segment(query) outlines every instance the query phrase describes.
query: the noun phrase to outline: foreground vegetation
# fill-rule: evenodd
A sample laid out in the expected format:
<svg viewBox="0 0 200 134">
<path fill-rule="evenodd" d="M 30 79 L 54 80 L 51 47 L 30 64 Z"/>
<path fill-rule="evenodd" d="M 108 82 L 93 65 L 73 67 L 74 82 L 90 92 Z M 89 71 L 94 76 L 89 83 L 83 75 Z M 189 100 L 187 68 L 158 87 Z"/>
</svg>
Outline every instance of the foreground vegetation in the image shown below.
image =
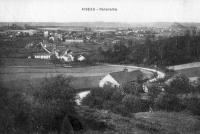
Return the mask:
<svg viewBox="0 0 200 134">
<path fill-rule="evenodd" d="M 70 122 L 70 118 L 72 121 L 74 117 L 76 117 L 75 107 L 76 105 L 75 101 L 76 97 L 75 90 L 69 85 L 71 78 L 66 78 L 62 76 L 58 76 L 53 78 L 45 79 L 39 89 L 34 92 L 27 92 L 24 90 L 8 89 L 1 86 L 0 93 L 0 113 L 1 117 L 0 122 L 0 133 L 10 134 L 15 133 L 19 133 L 23 134 L 36 132 L 42 133 L 46 133 L 52 131 L 70 133 L 70 131 L 73 131 L 72 126 Z"/>
<path fill-rule="evenodd" d="M 175 76 L 173 81 L 165 87 L 166 91 L 164 93 L 160 91 L 158 83 L 154 83 L 149 89 L 148 97 L 145 99 L 143 91 L 140 82 L 129 85 L 129 84 L 124 85 L 121 89 L 110 88 L 109 86 L 102 89 L 93 89 L 90 95 L 83 100 L 83 104 L 90 106 L 77 106 L 75 102 L 76 98 L 77 98 L 75 90 L 71 86 L 72 77 L 59 76 L 42 79 L 41 85 L 25 89 L 14 86 L 6 87 L 1 82 L 0 93 L 0 133 L 5 134 L 28 134 L 26 133 L 34 134 L 36 133 L 41 134 L 45 134 L 49 133 L 54 134 L 99 134 L 103 133 L 108 134 L 125 134 L 134 133 L 145 134 L 158 133 L 169 134 L 176 133 L 185 134 L 183 133 L 197 134 L 200 132 L 199 127 L 200 122 L 199 118 L 200 112 L 200 101 L 198 98 L 183 96 L 186 94 L 194 93 L 195 94 L 199 93 L 200 84 L 196 82 L 196 85 L 189 83 L 187 78 L 183 76 Z M 151 106 L 151 112 L 148 112 Z"/>
<path fill-rule="evenodd" d="M 178 112 L 183 111 L 187 111 L 195 115 L 200 115 L 200 100 L 199 96 L 200 92 L 200 82 L 194 83 L 190 83 L 188 78 L 182 75 L 177 75 L 166 81 L 164 80 L 160 80 L 157 82 L 152 83 L 148 85 L 148 93 L 144 93 L 143 89 L 141 84 L 136 82 L 131 84 L 127 84 L 119 88 L 113 88 L 109 86 L 103 88 L 95 89 L 91 90 L 91 92 L 88 96 L 84 98 L 82 103 L 89 106 L 93 108 L 103 109 L 111 111 L 125 116 L 129 116 L 133 113 L 148 111 L 157 111 L 161 110 L 168 111 L 173 111 Z"/>
</svg>

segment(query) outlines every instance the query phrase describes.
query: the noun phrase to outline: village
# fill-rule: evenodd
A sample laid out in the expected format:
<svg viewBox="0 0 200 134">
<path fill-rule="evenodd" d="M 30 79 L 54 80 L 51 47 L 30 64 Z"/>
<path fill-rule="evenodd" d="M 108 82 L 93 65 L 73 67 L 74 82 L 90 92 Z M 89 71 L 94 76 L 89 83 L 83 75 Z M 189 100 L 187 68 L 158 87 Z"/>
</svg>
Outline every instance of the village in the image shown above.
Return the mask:
<svg viewBox="0 0 200 134">
<path fill-rule="evenodd" d="M 89 131 L 96 132 L 101 131 L 101 124 L 107 133 L 113 131 L 109 127 L 119 125 L 114 121 L 120 118 L 122 126 L 133 125 L 132 129 L 148 134 L 156 132 L 160 133 L 171 131 L 183 131 L 181 127 L 180 130 L 173 129 L 178 119 L 185 120 L 191 119 L 195 125 L 191 124 L 192 128 L 200 121 L 195 117 L 199 115 L 198 107 L 200 95 L 199 94 L 199 69 L 200 65 L 199 61 L 200 57 L 198 41 L 199 41 L 199 27 L 187 26 L 178 23 L 174 23 L 167 27 L 162 28 L 141 26 L 135 27 L 103 27 L 81 26 L 35 26 L 10 24 L 0 27 L 0 73 L 2 89 L 18 90 L 22 101 L 27 103 L 24 113 L 28 115 L 25 119 L 34 121 L 38 128 L 30 128 L 39 133 L 44 129 L 50 133 L 49 125 L 53 125 L 57 126 L 57 116 L 64 116 L 69 123 L 67 124 L 72 127 L 65 131 L 83 132 L 85 134 Z M 119 131 L 126 129 L 125 127 L 115 127 L 114 130 Z M 162 124 L 166 119 L 171 126 Z M 185 111 L 191 112 L 193 114 L 181 113 Z M 200 130 L 195 127 L 197 134 Z M 169 116 L 174 118 L 168 121 Z M 68 108 L 74 110 L 72 113 Z M 104 121 L 105 117 L 109 121 Z M 24 110 L 23 106 L 20 110 Z M 90 124 L 91 121 L 95 123 Z"/>
<path fill-rule="evenodd" d="M 200 134 L 200 13 L 200 0 L 194 0 L 0 0 L 0 134 Z"/>
</svg>

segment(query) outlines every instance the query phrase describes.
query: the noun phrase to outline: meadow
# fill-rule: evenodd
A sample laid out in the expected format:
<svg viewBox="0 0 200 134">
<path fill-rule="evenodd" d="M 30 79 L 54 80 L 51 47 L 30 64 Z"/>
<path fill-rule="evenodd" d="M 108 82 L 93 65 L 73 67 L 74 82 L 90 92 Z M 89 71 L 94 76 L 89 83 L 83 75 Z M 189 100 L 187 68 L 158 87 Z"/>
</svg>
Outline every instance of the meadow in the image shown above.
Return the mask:
<svg viewBox="0 0 200 134">
<path fill-rule="evenodd" d="M 190 80 L 195 80 L 200 77 L 200 62 L 194 62 L 192 63 L 184 64 L 173 66 L 167 67 L 170 69 L 172 69 L 179 73 L 186 75 L 189 79 L 190 77 Z"/>
<path fill-rule="evenodd" d="M 11 85 L 7 83 L 11 83 L 16 85 L 14 86 L 23 87 L 37 87 L 42 80 L 42 79 L 59 75 L 63 75 L 67 77 L 73 77 L 72 86 L 76 89 L 83 89 L 94 88 L 98 87 L 98 84 L 102 77 L 111 72 L 114 72 L 121 71 L 125 68 L 121 66 L 119 66 L 97 65 L 96 66 L 92 66 L 76 67 L 69 68 L 50 66 L 34 66 L 8 66 L 0 67 L 0 81 L 7 84 L 7 85 Z M 145 74 L 149 76 L 153 74 L 152 73 L 148 71 L 144 71 Z M 138 68 L 127 68 L 131 71 L 136 69 Z"/>
</svg>

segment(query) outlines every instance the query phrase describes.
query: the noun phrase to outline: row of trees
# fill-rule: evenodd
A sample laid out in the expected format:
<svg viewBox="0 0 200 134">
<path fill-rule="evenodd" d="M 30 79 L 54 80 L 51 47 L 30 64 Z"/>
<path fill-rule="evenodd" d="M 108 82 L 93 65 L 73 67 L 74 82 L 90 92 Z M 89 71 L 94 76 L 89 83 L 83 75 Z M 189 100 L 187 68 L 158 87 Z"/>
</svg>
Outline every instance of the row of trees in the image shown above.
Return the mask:
<svg viewBox="0 0 200 134">
<path fill-rule="evenodd" d="M 103 51 L 105 50 L 100 49 L 100 53 L 104 56 L 104 62 L 108 62 L 121 63 L 119 62 L 142 64 L 154 64 L 162 66 L 169 65 L 180 64 L 189 62 L 197 60 L 199 60 L 200 54 L 200 36 L 191 36 L 187 34 L 183 36 L 178 36 L 166 38 L 160 38 L 156 40 L 151 38 L 146 38 L 144 42 L 137 43 L 132 40 L 127 41 L 127 42 L 123 41 L 107 50 Z"/>
<path fill-rule="evenodd" d="M 26 48 L 27 44 L 34 43 L 32 44 L 37 44 L 42 41 L 42 37 L 38 37 L 32 36 L 30 37 L 20 37 L 18 38 L 5 40 L 0 38 L 0 58 L 26 58 L 32 54 L 33 52 L 37 52 L 40 51 L 41 53 L 41 49 L 36 48 L 28 49 Z"/>
</svg>

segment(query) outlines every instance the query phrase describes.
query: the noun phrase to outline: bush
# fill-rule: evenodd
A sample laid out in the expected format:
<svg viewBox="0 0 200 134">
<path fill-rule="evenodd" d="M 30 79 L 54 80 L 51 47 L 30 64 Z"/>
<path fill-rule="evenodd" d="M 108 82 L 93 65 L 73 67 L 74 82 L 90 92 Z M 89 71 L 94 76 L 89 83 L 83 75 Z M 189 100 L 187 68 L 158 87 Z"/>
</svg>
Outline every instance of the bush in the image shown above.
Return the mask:
<svg viewBox="0 0 200 134">
<path fill-rule="evenodd" d="M 177 94 L 182 93 L 186 93 L 191 92 L 191 88 L 192 88 L 188 78 L 185 76 L 180 74 L 175 76 L 169 81 L 169 82 L 168 86 L 165 88 L 168 93 Z"/>
<path fill-rule="evenodd" d="M 113 94 L 116 90 L 115 88 L 110 87 L 106 87 L 104 88 L 96 88 L 92 89 L 89 95 L 82 100 L 82 104 L 84 104 L 89 106 L 93 108 L 103 109 L 102 108 L 104 107 L 102 106 L 107 104 L 104 104 L 105 102 L 110 101 Z"/>
<path fill-rule="evenodd" d="M 129 94 L 139 95 L 139 93 L 144 93 L 142 86 L 143 85 L 136 82 L 133 83 L 127 83 L 123 85 L 122 89 L 124 93 Z"/>
<path fill-rule="evenodd" d="M 149 109 L 149 105 L 148 102 L 147 102 L 143 100 L 139 97 L 134 95 L 128 94 L 130 95 L 126 95 L 122 100 L 122 104 L 123 103 L 130 113 L 143 112 L 148 110 Z"/>
<path fill-rule="evenodd" d="M 200 115 L 200 99 L 198 98 L 193 98 L 189 99 L 186 99 L 185 102 L 187 111 L 188 110 L 192 113 L 196 115 Z"/>
<path fill-rule="evenodd" d="M 151 101 L 153 101 L 162 91 L 162 87 L 158 86 L 160 85 L 156 83 L 154 83 L 150 86 L 148 86 L 148 94 L 149 96 Z"/>
<path fill-rule="evenodd" d="M 66 118 L 69 116 L 74 116 L 76 112 L 74 107 L 76 104 L 75 100 L 76 98 L 76 94 L 75 90 L 71 87 L 70 83 L 72 79 L 71 77 L 65 78 L 65 77 L 61 75 L 54 77 L 50 78 L 46 78 L 42 84 L 40 90 L 34 94 L 37 105 L 34 110 L 35 121 L 35 127 L 40 129 L 37 131 L 41 131 L 43 130 L 48 132 L 49 131 L 55 130 L 57 131 L 61 131 L 61 126 L 63 126 L 62 122 L 63 122 L 64 119 L 67 123 Z"/>
<path fill-rule="evenodd" d="M 114 101 L 114 102 L 119 104 L 120 103 L 121 103 L 124 96 L 121 91 L 122 90 L 118 89 L 114 91 L 111 97 L 111 100 Z"/>
<path fill-rule="evenodd" d="M 76 93 L 74 89 L 70 85 L 72 78 L 70 77 L 66 78 L 61 75 L 55 77 L 49 78 L 45 78 L 40 88 L 34 91 L 33 95 L 29 91 L 29 94 L 25 93 L 24 90 L 16 90 L 15 86 L 10 89 L 5 88 L 0 85 L 0 133 L 6 134 L 15 133 L 23 134 L 32 133 L 45 133 L 58 131 L 56 132 L 63 132 L 67 133 L 71 131 L 72 132 L 78 130 L 82 128 L 81 124 L 79 121 L 79 116 L 77 116 L 75 109 L 76 103 L 75 101 L 76 97 Z M 77 122 L 81 126 L 77 128 Z"/>
<path fill-rule="evenodd" d="M 124 93 L 122 89 L 121 89 L 110 87 L 106 86 L 108 87 L 93 89 L 92 89 L 90 94 L 83 99 L 82 104 L 90 106 L 92 108 L 96 108 L 101 109 L 110 110 L 115 113 L 121 114 L 125 116 L 129 116 L 131 114 L 129 113 L 147 111 L 149 108 L 149 103 L 143 100 L 141 100 L 141 98 L 136 96 L 136 95 Z"/>
<path fill-rule="evenodd" d="M 116 104 L 113 108 L 112 106 L 112 111 L 115 113 L 122 114 L 120 115 L 126 116 L 130 116 L 130 114 L 131 114 L 129 110 L 125 105 L 121 104 Z"/>
<path fill-rule="evenodd" d="M 177 97 L 176 95 L 165 93 L 161 93 L 161 95 L 160 93 L 156 99 L 155 97 L 154 104 L 154 108 L 156 108 L 158 110 L 175 111 L 180 111 L 184 109 L 184 107 L 180 102 L 180 101 Z"/>
<path fill-rule="evenodd" d="M 30 112 L 31 112 L 30 105 L 26 102 L 24 97 L 20 92 L 2 87 L 0 87 L 0 133 L 27 133 L 30 131 L 31 127 Z"/>
</svg>

